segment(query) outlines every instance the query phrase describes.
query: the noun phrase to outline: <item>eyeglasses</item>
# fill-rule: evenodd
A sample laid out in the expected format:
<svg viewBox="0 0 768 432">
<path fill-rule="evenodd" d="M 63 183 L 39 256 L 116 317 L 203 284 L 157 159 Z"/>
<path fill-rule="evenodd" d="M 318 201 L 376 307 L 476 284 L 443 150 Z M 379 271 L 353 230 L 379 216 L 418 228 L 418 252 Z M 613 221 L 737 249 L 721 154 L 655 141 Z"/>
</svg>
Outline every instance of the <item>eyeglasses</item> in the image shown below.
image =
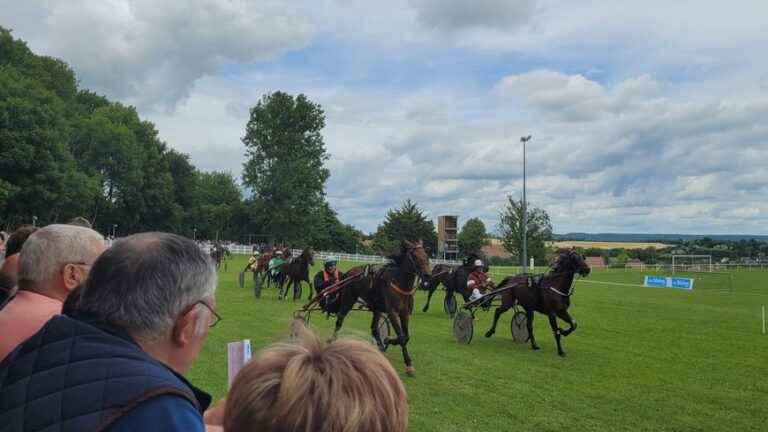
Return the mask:
<svg viewBox="0 0 768 432">
<path fill-rule="evenodd" d="M 216 326 L 222 319 L 222 317 L 206 302 L 202 300 L 200 300 L 192 305 L 193 308 L 196 304 L 201 304 L 211 311 L 212 314 L 214 318 L 210 324 L 209 323 L 209 328 L 212 328 Z"/>
</svg>

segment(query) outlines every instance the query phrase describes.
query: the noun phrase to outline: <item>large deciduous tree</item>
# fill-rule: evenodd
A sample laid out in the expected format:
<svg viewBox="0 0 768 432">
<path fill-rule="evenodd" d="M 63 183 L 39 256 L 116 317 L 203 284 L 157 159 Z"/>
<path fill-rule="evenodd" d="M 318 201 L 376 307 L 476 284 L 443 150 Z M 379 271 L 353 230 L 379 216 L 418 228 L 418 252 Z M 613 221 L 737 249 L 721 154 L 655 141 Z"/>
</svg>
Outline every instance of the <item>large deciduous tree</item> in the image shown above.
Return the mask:
<svg viewBox="0 0 768 432">
<path fill-rule="evenodd" d="M 247 160 L 244 164 L 243 183 L 253 191 L 255 197 L 260 201 L 267 216 L 268 230 L 277 238 L 293 244 L 306 243 L 305 234 L 324 202 L 324 185 L 330 174 L 324 163 L 329 157 L 326 151 L 321 132 L 325 125 L 325 117 L 322 108 L 301 94 L 295 97 L 283 92 L 275 92 L 264 96 L 251 110 L 245 134 L 242 140 L 246 147 Z"/>
<path fill-rule="evenodd" d="M 485 225 L 479 218 L 470 218 L 464 225 L 458 235 L 458 245 L 460 253 L 464 256 L 466 256 L 472 253 L 477 253 L 481 251 L 482 247 L 486 245 L 488 236 Z"/>
<path fill-rule="evenodd" d="M 505 249 L 520 260 L 522 256 L 523 222 L 523 206 L 522 200 L 516 200 L 508 195 L 506 204 L 500 213 L 500 220 L 498 228 Z M 546 211 L 540 208 L 533 208 L 529 206 L 527 210 L 527 250 L 528 258 L 532 257 L 539 262 L 545 262 L 547 253 L 546 244 L 552 237 L 552 227 L 549 216 Z"/>
<path fill-rule="evenodd" d="M 401 240 L 416 241 L 421 240 L 424 244 L 425 249 L 429 255 L 434 253 L 436 248 L 437 238 L 434 223 L 426 217 L 417 204 L 407 199 L 399 209 L 393 209 L 388 211 L 384 221 L 378 228 L 374 238 L 373 245 L 376 250 L 382 253 L 388 253 L 394 250 Z"/>
</svg>

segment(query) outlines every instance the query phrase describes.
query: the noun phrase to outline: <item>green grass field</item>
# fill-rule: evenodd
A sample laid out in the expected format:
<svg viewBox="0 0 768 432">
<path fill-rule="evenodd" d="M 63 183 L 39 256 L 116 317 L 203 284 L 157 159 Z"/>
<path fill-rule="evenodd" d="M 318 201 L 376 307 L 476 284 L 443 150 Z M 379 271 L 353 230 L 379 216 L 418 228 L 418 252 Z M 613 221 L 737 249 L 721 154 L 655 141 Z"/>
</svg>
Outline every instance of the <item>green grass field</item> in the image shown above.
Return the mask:
<svg viewBox="0 0 768 432">
<path fill-rule="evenodd" d="M 768 336 L 761 336 L 760 304 L 768 304 L 768 271 L 733 271 L 733 292 L 718 290 L 722 276 L 695 275 L 697 288 L 692 292 L 631 286 L 642 283 L 642 271 L 608 270 L 596 272 L 578 282 L 570 311 L 580 325 L 576 332 L 564 340 L 565 358 L 556 356 L 554 340 L 545 317 L 537 314 L 534 328 L 542 350 L 533 352 L 528 345 L 514 344 L 509 331 L 511 312 L 502 317 L 495 337 L 483 338 L 493 314 L 478 312 L 473 342 L 468 345 L 457 345 L 452 335 L 452 322 L 442 310 L 443 292 L 436 293 L 428 313 L 420 312 L 426 298 L 423 292 L 417 293 L 409 347 L 417 370 L 415 378 L 405 376 L 400 347 L 393 347 L 385 354 L 400 373 L 408 390 L 410 409 L 410 431 L 605 430 L 729 431 L 768 430 Z M 226 394 L 226 342 L 250 338 L 255 350 L 287 337 L 293 311 L 304 302 L 277 301 L 276 290 L 265 290 L 261 299 L 254 300 L 251 281 L 245 290 L 236 286 L 237 273 L 245 264 L 245 257 L 236 257 L 221 274 L 216 302 L 223 321 L 212 330 L 206 345 L 190 375 L 191 381 L 219 398 Z M 354 313 L 346 320 L 343 335 L 369 339 L 370 313 Z M 312 328 L 327 336 L 334 323 L 318 314 L 311 321 Z"/>
</svg>

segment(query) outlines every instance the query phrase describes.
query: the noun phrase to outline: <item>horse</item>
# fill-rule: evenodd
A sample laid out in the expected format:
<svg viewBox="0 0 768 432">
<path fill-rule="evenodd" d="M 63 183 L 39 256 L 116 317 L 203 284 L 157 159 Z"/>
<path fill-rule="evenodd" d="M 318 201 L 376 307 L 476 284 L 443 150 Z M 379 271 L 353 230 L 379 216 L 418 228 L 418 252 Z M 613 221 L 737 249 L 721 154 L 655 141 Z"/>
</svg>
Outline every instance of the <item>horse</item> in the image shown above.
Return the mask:
<svg viewBox="0 0 768 432">
<path fill-rule="evenodd" d="M 280 271 L 287 276 L 288 282 L 281 294 L 281 299 L 287 296 L 288 287 L 293 286 L 293 300 L 300 298 L 301 290 L 301 282 L 304 281 L 310 286 L 310 301 L 312 297 L 312 286 L 309 277 L 309 268 L 314 265 L 313 253 L 310 248 L 305 248 L 299 256 L 287 262 L 280 267 Z"/>
<path fill-rule="evenodd" d="M 500 316 L 509 309 L 519 304 L 525 310 L 527 318 L 527 328 L 532 349 L 536 350 L 540 349 L 536 342 L 533 331 L 534 311 L 547 315 L 557 344 L 558 355 L 565 356 L 561 343 L 561 336 L 566 337 L 576 330 L 577 325 L 568 312 L 573 291 L 572 285 L 575 273 L 586 277 L 591 270 L 582 256 L 573 251 L 562 252 L 549 273 L 541 277 L 541 281 L 534 281 L 530 275 L 519 275 L 507 277 L 500 282 L 498 287 L 509 288 L 500 295 L 502 303 L 495 311 L 492 327 L 486 332 L 485 336 L 490 337 L 494 334 Z M 557 317 L 566 322 L 570 326 L 566 331 L 558 328 Z"/>
<path fill-rule="evenodd" d="M 221 267 L 223 261 L 225 266 L 224 270 L 226 271 L 227 269 L 225 260 L 226 256 L 230 254 L 229 250 L 221 244 L 215 243 L 217 244 L 212 245 L 210 251 L 210 255 L 214 262 L 217 270 Z"/>
<path fill-rule="evenodd" d="M 452 297 L 457 292 L 462 295 L 465 303 L 469 301 L 470 292 L 466 289 L 468 278 L 473 269 L 475 260 L 483 258 L 476 254 L 470 254 L 465 259 L 461 266 L 450 266 L 442 264 L 435 265 L 432 271 L 432 276 L 427 284 L 428 295 L 427 302 L 421 311 L 425 312 L 428 311 L 432 296 L 439 285 L 444 284 L 446 291 L 446 298 Z"/>
<path fill-rule="evenodd" d="M 360 266 L 352 268 L 344 277 L 357 277 L 339 293 L 335 328 L 332 339 L 336 338 L 348 313 L 360 299 L 366 304 L 373 314 L 371 326 L 372 336 L 382 351 L 386 349 L 378 330 L 379 321 L 382 314 L 386 314 L 397 336 L 388 340 L 389 344 L 401 346 L 407 374 L 411 377 L 416 372 L 406 346 L 409 340 L 409 321 L 413 308 L 413 297 L 416 291 L 414 284 L 417 274 L 424 281 L 431 279 L 429 261 L 421 241 L 417 242 L 402 241 L 398 252 L 389 257 L 392 262 L 384 266 Z"/>
</svg>

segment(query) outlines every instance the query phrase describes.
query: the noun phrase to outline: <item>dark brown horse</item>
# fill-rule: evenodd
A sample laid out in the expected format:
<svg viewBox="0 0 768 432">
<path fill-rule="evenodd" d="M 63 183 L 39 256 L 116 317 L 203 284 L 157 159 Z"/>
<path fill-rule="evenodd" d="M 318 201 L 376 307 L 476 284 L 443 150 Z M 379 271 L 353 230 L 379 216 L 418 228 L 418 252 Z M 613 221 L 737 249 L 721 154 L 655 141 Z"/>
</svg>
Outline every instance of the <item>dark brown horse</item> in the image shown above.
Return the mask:
<svg viewBox="0 0 768 432">
<path fill-rule="evenodd" d="M 570 298 L 573 293 L 572 284 L 576 273 L 586 277 L 590 272 L 590 268 L 586 263 L 582 256 L 572 251 L 561 253 L 550 272 L 537 281 L 529 275 L 510 276 L 502 280 L 499 284 L 500 289 L 507 287 L 511 287 L 501 295 L 502 303 L 495 311 L 494 319 L 491 327 L 484 336 L 489 337 L 494 334 L 499 317 L 505 312 L 516 305 L 522 306 L 526 313 L 527 319 L 527 328 L 532 349 L 538 350 L 533 331 L 534 311 L 547 315 L 557 344 L 557 351 L 560 356 L 565 356 L 561 343 L 561 336 L 567 336 L 576 330 L 577 325 L 568 312 L 570 304 Z M 558 328 L 557 317 L 569 324 L 569 328 L 565 330 Z"/>
<path fill-rule="evenodd" d="M 390 256 L 391 263 L 381 267 L 369 266 L 354 267 L 344 277 L 359 275 L 359 278 L 352 282 L 340 292 L 334 339 L 340 330 L 347 315 L 360 298 L 373 313 L 371 328 L 373 338 L 383 351 L 386 347 L 379 333 L 379 324 L 382 314 L 387 315 L 397 337 L 388 339 L 389 344 L 401 346 L 407 374 L 412 376 L 415 372 L 407 347 L 409 339 L 409 321 L 413 308 L 413 296 L 417 290 L 414 284 L 417 275 L 424 280 L 430 280 L 430 271 L 429 260 L 421 242 L 415 243 L 403 241 L 398 253 Z"/>
<path fill-rule="evenodd" d="M 299 299 L 301 295 L 301 282 L 305 282 L 309 285 L 310 299 L 312 298 L 312 286 L 309 277 L 309 268 L 314 265 L 313 253 L 310 248 L 305 248 L 299 256 L 287 262 L 280 267 L 280 271 L 286 275 L 288 279 L 288 283 L 282 291 L 280 298 L 286 298 L 289 287 L 293 286 L 293 301 Z"/>
<path fill-rule="evenodd" d="M 227 270 L 226 262 L 226 258 L 230 255 L 230 250 L 219 243 L 215 243 L 215 244 L 211 246 L 210 255 L 215 264 L 216 268 L 219 269 L 224 262 L 224 270 Z"/>
</svg>

